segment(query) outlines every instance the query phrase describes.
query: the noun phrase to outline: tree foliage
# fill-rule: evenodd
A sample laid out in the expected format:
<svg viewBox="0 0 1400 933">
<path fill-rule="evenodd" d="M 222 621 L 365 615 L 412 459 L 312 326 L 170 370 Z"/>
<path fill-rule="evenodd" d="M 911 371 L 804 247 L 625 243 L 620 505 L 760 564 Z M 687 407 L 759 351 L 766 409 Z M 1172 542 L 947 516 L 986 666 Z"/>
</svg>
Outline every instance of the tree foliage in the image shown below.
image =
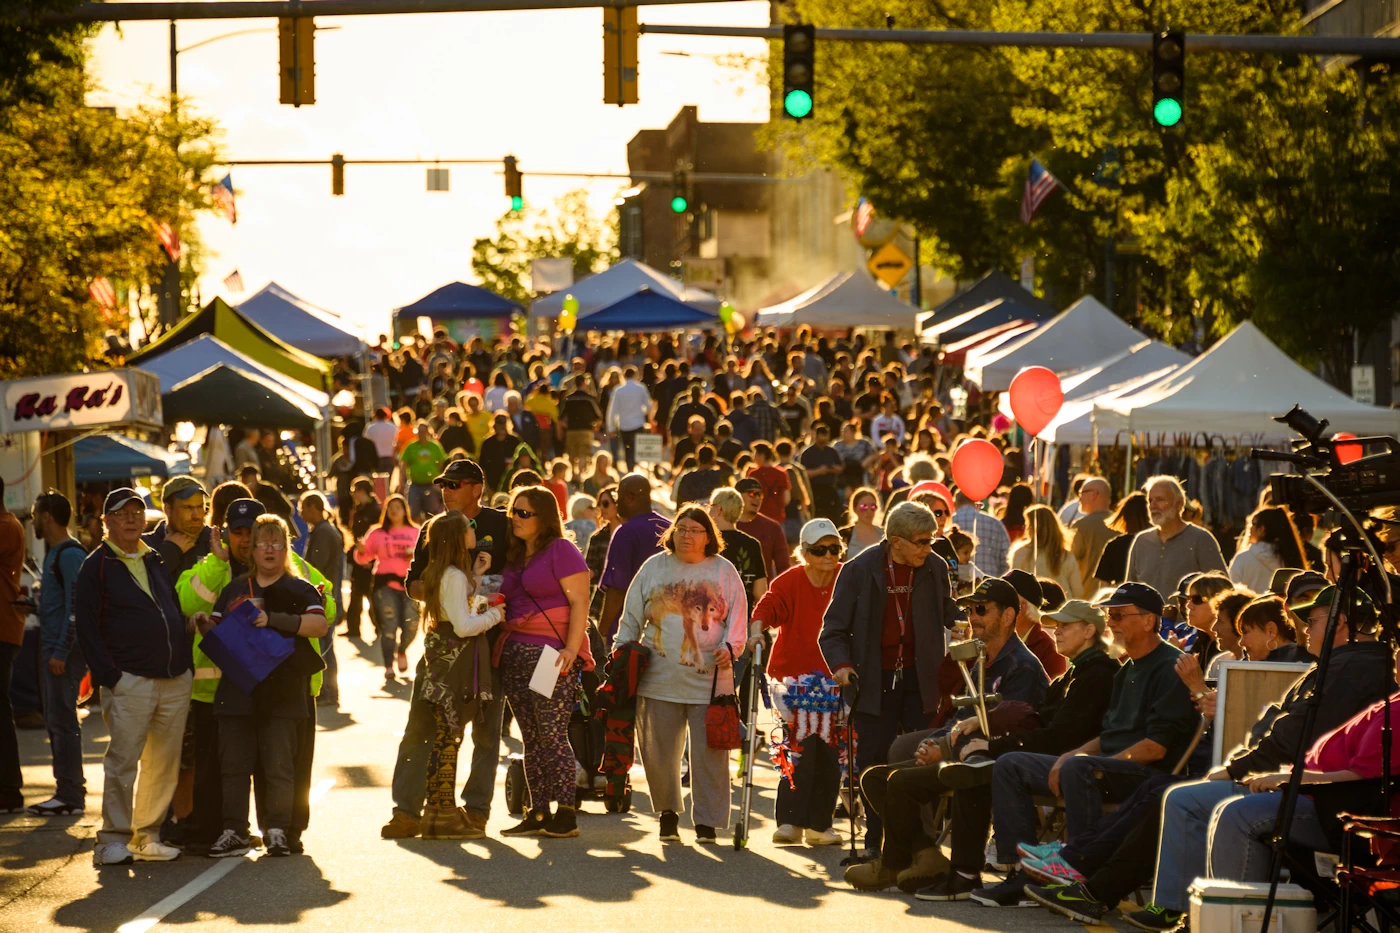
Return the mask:
<svg viewBox="0 0 1400 933">
<path fill-rule="evenodd" d="M 1290 57 L 1187 51 L 1187 114 L 1181 128 L 1162 132 L 1151 120 L 1150 55 L 1119 50 L 977 48 L 818 42 L 816 118 L 800 126 L 775 120 L 768 138 L 846 172 L 881 213 L 915 223 L 942 268 L 965 280 L 995 267 L 1014 272 L 1021 255 L 1035 255 L 1040 287 L 1061 306 L 1088 291 L 1102 295 L 1106 237 L 1141 256 L 1116 261 L 1119 277 L 1113 303 L 1118 312 L 1180 340 L 1199 324 L 1217 334 L 1250 317 L 1287 350 L 1308 363 L 1323 362 L 1338 381 L 1349 363 L 1352 328 L 1366 335 L 1400 309 L 1394 166 L 1400 159 L 1400 87 L 1373 70 L 1363 83 L 1358 69 Z M 877 27 L 891 14 L 900 28 L 1150 32 L 1170 26 L 1192 33 L 1293 33 L 1301 30 L 1297 5 L 1287 0 L 1134 0 L 795 0 L 790 17 L 825 27 Z M 1023 185 L 1030 160 L 1037 157 L 1066 186 L 1052 195 L 1029 226 L 1018 218 Z M 770 81 L 779 81 L 777 48 L 770 57 Z"/>
<path fill-rule="evenodd" d="M 561 196 L 550 211 L 525 210 L 505 214 L 496 221 L 495 237 L 477 239 L 473 245 L 471 268 L 485 288 L 516 302 L 527 303 L 534 296 L 530 288 L 530 263 L 535 258 L 570 258 L 573 263 L 575 280 L 603 269 L 618 258 L 618 216 L 616 210 L 601 220 L 589 211 L 586 190 L 577 190 Z"/>
</svg>

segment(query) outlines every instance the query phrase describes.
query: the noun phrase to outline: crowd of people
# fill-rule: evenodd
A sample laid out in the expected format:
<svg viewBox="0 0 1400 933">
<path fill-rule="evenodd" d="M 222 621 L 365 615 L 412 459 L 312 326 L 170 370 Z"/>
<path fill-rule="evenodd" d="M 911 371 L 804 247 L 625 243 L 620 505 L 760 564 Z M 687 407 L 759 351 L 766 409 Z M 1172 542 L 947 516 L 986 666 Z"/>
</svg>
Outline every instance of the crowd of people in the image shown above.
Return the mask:
<svg viewBox="0 0 1400 933">
<path fill-rule="evenodd" d="M 48 546 L 41 590 L 45 707 L 58 792 L 29 813 L 66 816 L 83 810 L 78 684 L 89 670 L 109 733 L 96 865 L 168 859 L 198 847 L 213 857 L 302 851 L 318 708 L 339 702 L 333 632 L 377 639 L 387 688 L 404 678 L 422 634 L 383 837 L 479 838 L 488 832 L 506 712 L 521 734 L 529 806 L 504 836 L 576 837 L 579 773 L 598 768 L 571 744 L 569 724 L 584 684 L 602 680 L 636 698 L 634 737 L 662 841 L 679 841 L 687 794 L 694 841 L 711 844 L 731 825 L 731 750 L 712 722 L 723 698 L 748 695 L 757 647 L 782 726 L 770 758 L 780 767 L 774 844 L 839 844 L 835 813 L 864 813 L 863 859 L 844 874 L 852 888 L 995 905 L 1038 904 L 1095 923 L 1134 890 L 1151 884 L 1150 902 L 1124 919 L 1147 931 L 1179 926 L 1195 876 L 1260 881 L 1281 774 L 1306 747 L 1309 782 L 1368 781 L 1379 773 L 1378 752 L 1366 743 L 1395 688 L 1393 660 L 1374 636 L 1377 612 L 1364 597 L 1343 608 L 1319 715 L 1303 726 L 1328 609 L 1338 597 L 1336 546 L 1314 517 L 1262 500 L 1238 539 L 1208 530 L 1179 479 L 1162 474 L 1121 495 L 1092 469 L 1076 476 L 1061 508 L 1025 479 L 1025 454 L 976 407 L 956 419 L 933 356 L 896 343 L 798 333 L 790 338 L 608 338 L 582 344 L 432 340 L 398 349 L 377 346 L 364 384 L 373 417 L 345 428 L 323 492 L 303 492 L 296 509 L 260 460 L 211 490 L 186 477 L 165 484 L 163 524 L 147 532 L 145 503 L 129 488 L 106 496 L 102 541 L 87 549 L 70 537 L 71 506 L 55 492 L 33 504 L 34 531 Z M 1219 669 L 1224 660 L 1301 662 L 1310 665 L 1221 766 L 1208 762 Z M 283 660 L 255 685 L 224 673 L 204 649 L 230 623 L 273 634 Z M 985 508 L 951 481 L 950 454 L 967 437 L 989 438 L 1005 455 L 1004 483 Z M 1000 702 L 985 720 L 966 702 L 950 642 L 976 638 Z M 1292 838 L 1315 851 L 1339 851 L 1336 829 L 1321 803 L 1301 802 Z M 12 729 L 0 729 L 0 806 L 23 807 Z M 0 604 L 0 669 L 8 673 L 19 636 Z M 926 818 L 945 796 L 952 844 L 945 856 Z M 1047 841 L 1041 802 L 1062 799 L 1064 839 Z M 1377 533 L 1389 561 L 1400 546 L 1400 524 L 1392 513 Z M 456 754 L 470 729 L 473 753 L 458 805 Z M 0 563 L 10 560 L 18 522 L 0 512 Z M 639 460 L 641 435 L 660 435 L 664 454 Z M 258 787 L 256 821 L 249 819 L 249 782 Z M 860 793 L 841 795 L 843 769 Z"/>
</svg>

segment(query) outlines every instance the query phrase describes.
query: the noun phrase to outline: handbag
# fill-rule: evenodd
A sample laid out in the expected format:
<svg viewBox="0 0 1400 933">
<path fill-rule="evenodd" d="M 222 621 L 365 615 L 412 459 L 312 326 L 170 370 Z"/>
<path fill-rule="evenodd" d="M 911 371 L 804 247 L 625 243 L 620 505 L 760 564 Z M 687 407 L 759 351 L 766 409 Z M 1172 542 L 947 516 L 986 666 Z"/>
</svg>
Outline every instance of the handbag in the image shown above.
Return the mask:
<svg viewBox="0 0 1400 933">
<path fill-rule="evenodd" d="M 255 627 L 253 621 L 260 611 L 250 599 L 226 614 L 218 625 L 205 634 L 201 642 L 201 649 L 220 669 L 224 677 L 241 692 L 248 695 L 294 652 L 293 640 L 272 629 Z"/>
<path fill-rule="evenodd" d="M 722 695 L 716 695 L 718 683 L 719 667 L 717 664 L 712 682 L 712 694 L 705 716 L 707 747 L 717 750 L 733 750 L 741 747 L 742 741 L 738 699 L 733 692 L 732 672 L 728 688 L 730 692 Z M 730 647 L 731 661 L 733 653 Z M 732 662 L 728 670 L 732 671 Z"/>
</svg>

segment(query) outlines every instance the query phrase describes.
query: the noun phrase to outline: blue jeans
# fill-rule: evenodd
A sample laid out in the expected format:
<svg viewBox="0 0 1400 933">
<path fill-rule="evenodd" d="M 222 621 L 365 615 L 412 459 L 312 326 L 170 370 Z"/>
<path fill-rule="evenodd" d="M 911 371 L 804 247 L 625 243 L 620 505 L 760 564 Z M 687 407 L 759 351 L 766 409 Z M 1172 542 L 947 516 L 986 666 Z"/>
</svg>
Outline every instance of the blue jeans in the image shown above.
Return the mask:
<svg viewBox="0 0 1400 933">
<path fill-rule="evenodd" d="M 372 599 L 376 611 L 382 657 L 386 668 L 394 664 L 396 651 L 404 652 L 416 637 L 418 630 L 418 613 L 417 604 L 406 592 L 387 585 L 382 585 L 373 590 Z"/>
<path fill-rule="evenodd" d="M 856 736 L 856 774 L 861 775 L 869 768 L 888 763 L 890 746 L 900 734 L 925 728 L 930 717 L 923 712 L 921 692 L 913 667 L 905 669 L 901 683 L 897 687 L 892 684 L 892 672 L 881 672 L 882 688 L 879 714 L 855 712 L 852 719 Z M 865 849 L 881 850 L 883 843 L 883 828 L 880 816 L 866 799 L 865 808 L 867 823 Z"/>
<path fill-rule="evenodd" d="M 1255 883 L 1267 881 L 1273 852 L 1267 838 L 1275 831 L 1281 795 L 1278 791 L 1240 796 L 1217 807 L 1213 815 L 1209 835 L 1209 877 Z M 1322 830 L 1313 800 L 1301 795 L 1297 801 L 1289 833 L 1289 840 L 1292 844 L 1315 851 L 1332 852 L 1334 847 Z"/>
<path fill-rule="evenodd" d="M 1037 835 L 1037 811 L 1033 795 L 1050 795 L 1048 778 L 1058 756 L 1024 752 L 1014 752 L 998 757 L 993 768 L 994 832 L 999 862 L 1017 862 L 1016 846 L 1020 843 L 1035 843 Z M 1080 834 L 1090 831 L 1100 819 L 1104 801 L 1123 801 L 1148 777 L 1159 772 L 1143 764 L 1110 757 L 1093 757 L 1081 755 L 1067 760 L 1061 768 L 1059 778 L 1060 795 L 1064 801 L 1067 840 L 1072 843 Z"/>
<path fill-rule="evenodd" d="M 1244 793 L 1243 787 L 1230 780 L 1192 782 L 1169 789 L 1162 801 L 1161 833 L 1152 899 L 1154 905 L 1178 912 L 1189 910 L 1188 889 L 1194 878 L 1206 876 L 1207 858 L 1207 837 L 1213 813 L 1219 805 Z"/>
<path fill-rule="evenodd" d="M 43 690 L 46 724 L 51 747 L 52 763 L 56 786 L 55 798 L 69 806 L 83 806 L 85 796 L 85 779 L 83 769 L 82 734 L 77 714 L 77 702 L 80 684 L 86 669 L 85 661 L 76 647 L 67 658 L 64 674 L 52 675 L 45 658 L 41 684 Z"/>
<path fill-rule="evenodd" d="M 412 516 L 416 520 L 420 520 L 426 515 L 435 515 L 443 511 L 443 506 L 440 489 L 434 484 L 426 484 L 410 483 L 407 492 L 407 499 Z"/>
</svg>

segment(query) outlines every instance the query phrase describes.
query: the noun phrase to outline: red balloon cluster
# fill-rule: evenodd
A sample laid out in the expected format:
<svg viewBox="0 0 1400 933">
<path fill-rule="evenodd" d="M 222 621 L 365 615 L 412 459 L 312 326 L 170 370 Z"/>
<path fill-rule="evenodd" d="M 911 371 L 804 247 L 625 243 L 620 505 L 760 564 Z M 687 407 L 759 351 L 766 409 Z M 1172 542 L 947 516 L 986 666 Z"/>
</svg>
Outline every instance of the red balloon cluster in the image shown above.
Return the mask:
<svg viewBox="0 0 1400 933">
<path fill-rule="evenodd" d="M 988 497 L 999 486 L 1004 470 L 1004 461 L 1001 453 L 991 442 L 981 439 L 969 439 L 960 444 L 952 457 L 951 468 L 953 477 L 960 491 L 971 500 L 979 501 Z"/>
<path fill-rule="evenodd" d="M 1063 404 L 1064 396 L 1059 377 L 1052 371 L 1044 367 L 1034 366 L 1022 369 L 1009 385 L 1010 405 L 1018 423 L 1029 435 L 1038 435 L 1045 429 L 1059 412 Z"/>
</svg>

